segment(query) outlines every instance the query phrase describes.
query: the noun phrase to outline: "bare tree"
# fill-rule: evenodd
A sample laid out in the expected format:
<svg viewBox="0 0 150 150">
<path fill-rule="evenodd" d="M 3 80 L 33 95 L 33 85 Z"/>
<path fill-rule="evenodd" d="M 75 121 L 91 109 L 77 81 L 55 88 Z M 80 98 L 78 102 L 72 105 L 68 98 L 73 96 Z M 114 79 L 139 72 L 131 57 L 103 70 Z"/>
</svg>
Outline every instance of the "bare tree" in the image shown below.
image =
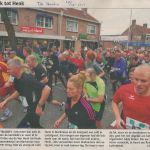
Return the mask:
<svg viewBox="0 0 150 150">
<path fill-rule="evenodd" d="M 8 13 L 9 9 L 7 8 L 0 8 L 1 17 L 3 22 L 4 22 L 5 27 L 8 34 L 8 40 L 10 43 L 10 47 L 11 45 L 12 50 L 16 50 L 17 46 L 16 45 L 16 39 L 15 32 L 14 28 L 9 19 L 7 11 Z"/>
</svg>

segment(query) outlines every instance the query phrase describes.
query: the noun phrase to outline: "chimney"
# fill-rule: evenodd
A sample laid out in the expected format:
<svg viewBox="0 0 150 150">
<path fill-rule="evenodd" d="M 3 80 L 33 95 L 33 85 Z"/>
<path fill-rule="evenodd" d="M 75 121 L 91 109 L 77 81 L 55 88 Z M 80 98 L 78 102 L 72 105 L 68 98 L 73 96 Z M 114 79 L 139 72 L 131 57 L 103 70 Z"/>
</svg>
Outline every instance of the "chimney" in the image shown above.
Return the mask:
<svg viewBox="0 0 150 150">
<path fill-rule="evenodd" d="M 147 28 L 147 24 L 146 23 L 142 25 L 144 26 L 142 27 Z"/>
<path fill-rule="evenodd" d="M 87 8 L 83 8 L 81 9 L 84 13 L 85 16 L 87 13 Z"/>
<path fill-rule="evenodd" d="M 132 25 L 136 25 L 136 20 L 132 20 Z"/>
</svg>

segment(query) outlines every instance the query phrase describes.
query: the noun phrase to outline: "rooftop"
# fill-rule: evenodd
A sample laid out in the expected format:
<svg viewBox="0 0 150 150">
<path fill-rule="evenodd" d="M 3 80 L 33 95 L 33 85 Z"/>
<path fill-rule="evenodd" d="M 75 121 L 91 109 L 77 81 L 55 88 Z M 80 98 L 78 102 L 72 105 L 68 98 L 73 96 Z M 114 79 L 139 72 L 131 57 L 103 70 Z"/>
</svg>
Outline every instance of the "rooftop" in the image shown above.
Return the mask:
<svg viewBox="0 0 150 150">
<path fill-rule="evenodd" d="M 64 17 L 65 15 L 67 16 L 74 17 L 76 18 L 85 20 L 90 21 L 95 23 L 99 23 L 99 21 L 95 18 L 89 14 L 88 13 L 86 9 L 81 9 L 81 10 L 73 8 L 40 8 L 41 11 L 46 11 L 50 12 L 54 13 L 53 12 L 57 14 L 59 14 L 63 13 Z"/>
</svg>

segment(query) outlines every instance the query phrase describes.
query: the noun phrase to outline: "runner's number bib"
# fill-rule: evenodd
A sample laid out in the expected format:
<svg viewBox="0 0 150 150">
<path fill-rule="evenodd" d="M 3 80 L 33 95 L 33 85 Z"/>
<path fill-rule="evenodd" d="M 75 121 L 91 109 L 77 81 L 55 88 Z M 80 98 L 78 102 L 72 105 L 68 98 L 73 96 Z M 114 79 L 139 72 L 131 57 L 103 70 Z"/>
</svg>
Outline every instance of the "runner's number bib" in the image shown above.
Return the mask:
<svg viewBox="0 0 150 150">
<path fill-rule="evenodd" d="M 68 128 L 71 129 L 78 129 L 78 127 L 74 124 L 69 122 Z"/>
<path fill-rule="evenodd" d="M 126 129 L 150 129 L 150 125 L 146 123 L 141 122 L 137 120 L 133 119 L 129 117 L 127 117 L 126 120 Z"/>
</svg>

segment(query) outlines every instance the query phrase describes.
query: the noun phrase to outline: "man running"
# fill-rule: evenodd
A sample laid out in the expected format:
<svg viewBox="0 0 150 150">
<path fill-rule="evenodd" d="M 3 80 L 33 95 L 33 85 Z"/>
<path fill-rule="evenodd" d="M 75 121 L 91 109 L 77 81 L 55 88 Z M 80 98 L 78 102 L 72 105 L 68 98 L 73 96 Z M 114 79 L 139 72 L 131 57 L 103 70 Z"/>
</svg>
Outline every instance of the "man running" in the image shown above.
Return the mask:
<svg viewBox="0 0 150 150">
<path fill-rule="evenodd" d="M 146 64 L 144 64 L 135 68 L 134 73 L 134 75 L 133 84 L 129 84 L 121 86 L 116 92 L 113 97 L 112 107 L 116 120 L 116 126 L 117 128 L 121 128 L 138 129 L 150 129 L 150 66 Z M 123 120 L 121 119 L 119 111 L 119 107 L 118 105 L 121 101 L 123 105 Z"/>
<path fill-rule="evenodd" d="M 44 106 L 50 92 L 50 88 L 44 84 L 38 81 L 30 74 L 24 72 L 23 69 L 21 61 L 17 59 L 12 59 L 8 61 L 8 73 L 13 76 L 15 77 L 14 82 L 14 84 L 16 91 L 8 97 L 2 102 L 0 104 L 0 109 L 3 109 L 8 102 L 12 100 L 14 100 L 20 95 L 25 97 L 27 101 L 29 106 L 27 112 L 25 116 L 22 120 L 17 127 L 20 128 L 26 128 L 28 124 L 32 128 L 41 128 L 40 123 L 40 117 L 43 113 Z"/>
</svg>

